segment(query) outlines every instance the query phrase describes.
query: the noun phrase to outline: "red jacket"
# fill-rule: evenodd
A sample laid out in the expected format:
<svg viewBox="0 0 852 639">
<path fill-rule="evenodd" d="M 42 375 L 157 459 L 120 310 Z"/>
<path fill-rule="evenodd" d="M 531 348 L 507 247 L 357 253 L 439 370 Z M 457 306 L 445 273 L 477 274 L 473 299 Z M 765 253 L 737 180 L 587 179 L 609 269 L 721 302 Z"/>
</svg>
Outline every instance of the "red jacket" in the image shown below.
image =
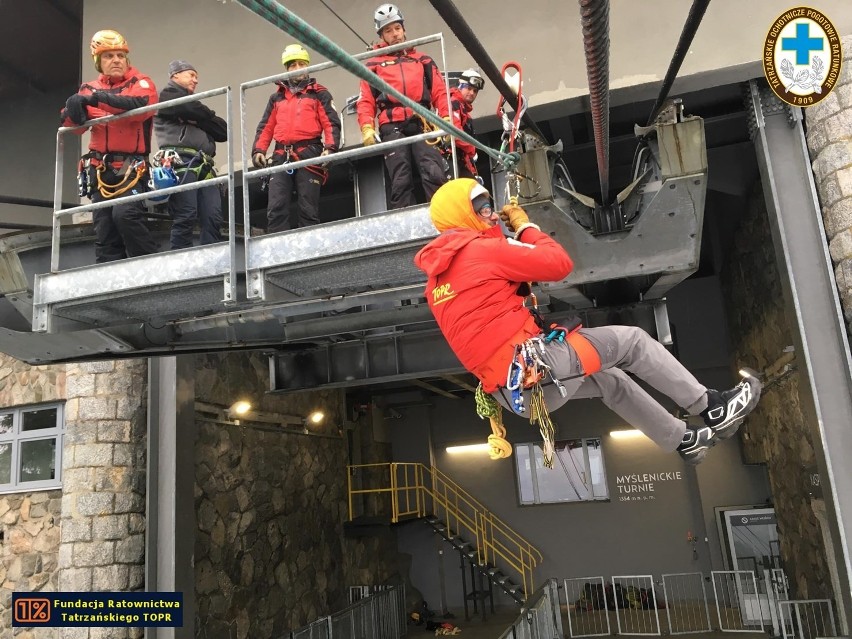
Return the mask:
<svg viewBox="0 0 852 639">
<path fill-rule="evenodd" d="M 331 150 L 338 150 L 340 138 L 340 119 L 334 107 L 331 96 L 327 89 L 312 78 L 304 88 L 294 90 L 286 83 L 279 83 L 279 88 L 269 99 L 266 109 L 257 127 L 252 153 L 265 153 L 273 139 L 277 144 L 299 146 L 311 141 Z"/>
<path fill-rule="evenodd" d="M 530 336 L 539 332 L 532 321 L 530 312 L 522 305 L 523 297 L 518 294 L 519 284 L 530 281 L 559 281 L 572 271 L 573 263 L 565 250 L 551 237 L 533 228 L 523 231 L 521 242 L 505 238 L 500 227 L 496 226 L 480 232 L 461 228 L 446 231 L 426 245 L 415 257 L 415 265 L 427 274 L 426 298 L 440 329 L 454 352 L 466 369 L 480 376 L 477 370 L 526 327 Z M 481 380 L 486 391 L 493 392 L 499 383 L 504 385 L 511 355 L 494 375 Z"/>
<path fill-rule="evenodd" d="M 435 108 L 441 117 L 447 117 L 449 113 L 445 83 L 442 75 L 432 58 L 413 49 L 386 54 L 380 54 L 366 62 L 366 66 L 400 93 L 430 109 Z M 373 88 L 367 82 L 362 80 L 356 109 L 359 126 L 372 125 L 377 115 L 379 126 L 390 123 L 404 122 L 413 115 L 412 109 L 403 106 L 396 99 Z M 374 48 L 380 49 L 387 45 L 381 43 Z"/>
<path fill-rule="evenodd" d="M 453 113 L 453 124 L 467 133 L 472 136 L 474 135 L 473 125 L 471 116 L 472 106 L 465 101 L 457 87 L 451 89 L 450 95 Z M 455 142 L 457 150 L 460 154 L 471 158 L 477 151 L 475 147 L 461 139 L 455 137 Z"/>
<path fill-rule="evenodd" d="M 158 97 L 154 84 L 149 77 L 141 73 L 135 67 L 129 67 L 123 78 L 113 84 L 108 76 L 101 74 L 97 80 L 81 85 L 78 95 L 91 95 L 97 91 L 100 99 L 96 106 L 87 106 L 88 119 L 102 117 L 157 103 Z M 146 155 L 150 150 L 152 120 L 154 111 L 105 124 L 92 126 L 89 147 L 90 151 Z M 62 126 L 75 126 L 63 108 L 62 115 Z M 82 134 L 84 130 L 79 128 L 75 133 Z"/>
</svg>

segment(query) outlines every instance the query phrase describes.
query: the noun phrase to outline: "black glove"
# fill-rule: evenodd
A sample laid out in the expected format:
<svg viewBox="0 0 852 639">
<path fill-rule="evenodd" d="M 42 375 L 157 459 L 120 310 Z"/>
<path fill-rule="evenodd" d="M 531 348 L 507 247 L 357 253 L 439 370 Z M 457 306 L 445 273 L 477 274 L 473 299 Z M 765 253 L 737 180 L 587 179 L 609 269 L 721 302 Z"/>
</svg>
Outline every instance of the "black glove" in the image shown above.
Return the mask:
<svg viewBox="0 0 852 639">
<path fill-rule="evenodd" d="M 82 125 L 88 118 L 86 107 L 89 103 L 89 96 L 75 94 L 68 98 L 66 102 L 66 116 L 75 124 Z"/>
</svg>

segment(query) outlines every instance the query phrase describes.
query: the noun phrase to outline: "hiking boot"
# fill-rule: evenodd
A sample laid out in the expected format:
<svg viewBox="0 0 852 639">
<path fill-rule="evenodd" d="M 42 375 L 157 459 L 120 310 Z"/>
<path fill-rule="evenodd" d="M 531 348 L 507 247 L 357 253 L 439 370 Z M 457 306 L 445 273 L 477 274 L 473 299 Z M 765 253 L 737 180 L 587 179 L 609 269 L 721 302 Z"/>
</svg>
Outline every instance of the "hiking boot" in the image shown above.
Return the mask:
<svg viewBox="0 0 852 639">
<path fill-rule="evenodd" d="M 722 440 L 730 438 L 734 435 L 746 416 L 755 408 L 759 400 L 762 386 L 755 373 L 747 369 L 743 369 L 744 378 L 742 382 L 732 389 L 725 391 L 708 390 L 708 407 L 700 414 L 706 425 L 711 428 L 715 436 Z"/>
<path fill-rule="evenodd" d="M 690 465 L 696 465 L 702 462 L 707 453 L 719 440 L 715 435 L 711 427 L 705 426 L 697 427 L 688 424 L 681 445 L 676 449 L 686 463 Z"/>
<path fill-rule="evenodd" d="M 698 427 L 688 425 L 682 442 L 677 450 L 687 464 L 696 465 L 702 461 L 709 450 L 720 441 L 733 437 L 746 416 L 755 408 L 758 403 L 762 386 L 755 373 L 748 369 L 742 369 L 745 379 L 733 389 L 725 391 L 708 390 L 708 407 L 700 414 L 706 425 Z"/>
</svg>

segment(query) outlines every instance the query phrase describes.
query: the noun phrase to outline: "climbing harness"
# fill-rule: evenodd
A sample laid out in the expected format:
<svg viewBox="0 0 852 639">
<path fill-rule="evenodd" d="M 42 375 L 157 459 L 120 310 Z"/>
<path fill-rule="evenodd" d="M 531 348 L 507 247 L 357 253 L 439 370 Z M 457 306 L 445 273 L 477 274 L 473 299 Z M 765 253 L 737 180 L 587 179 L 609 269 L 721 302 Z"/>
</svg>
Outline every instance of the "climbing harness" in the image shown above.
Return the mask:
<svg viewBox="0 0 852 639">
<path fill-rule="evenodd" d="M 520 160 L 520 155 L 514 152 L 506 153 L 492 149 L 475 138 L 403 94 L 383 80 L 376 74 L 298 16 L 284 6 L 273 0 L 235 0 L 241 5 L 287 33 L 308 47 L 323 55 L 329 60 L 366 82 L 380 92 L 393 97 L 402 105 L 407 107 L 447 133 L 471 144 L 508 168 L 514 167 Z"/>
<path fill-rule="evenodd" d="M 291 162 L 296 162 L 305 158 L 300 158 L 294 146 L 295 145 L 280 145 L 276 144 L 276 154 L 282 155 L 283 160 L 282 165 Z M 320 165 L 310 165 L 300 167 L 320 177 L 324 186 L 328 178 L 328 169 Z M 296 169 L 284 169 L 288 175 L 293 175 Z M 306 145 L 299 148 L 302 150 L 310 145 Z M 280 154 L 279 153 L 283 148 L 283 152 Z"/>
<path fill-rule="evenodd" d="M 140 157 L 134 160 L 125 159 L 123 168 L 126 167 L 120 181 L 116 184 L 109 184 L 104 178 L 104 173 L 107 169 L 107 165 L 111 164 L 108 160 L 110 154 L 104 154 L 99 165 L 95 169 L 96 174 L 97 190 L 104 199 L 110 199 L 121 195 L 133 189 L 140 181 L 148 170 L 147 163 L 144 158 Z M 114 173 L 120 174 L 121 168 Z"/>
</svg>

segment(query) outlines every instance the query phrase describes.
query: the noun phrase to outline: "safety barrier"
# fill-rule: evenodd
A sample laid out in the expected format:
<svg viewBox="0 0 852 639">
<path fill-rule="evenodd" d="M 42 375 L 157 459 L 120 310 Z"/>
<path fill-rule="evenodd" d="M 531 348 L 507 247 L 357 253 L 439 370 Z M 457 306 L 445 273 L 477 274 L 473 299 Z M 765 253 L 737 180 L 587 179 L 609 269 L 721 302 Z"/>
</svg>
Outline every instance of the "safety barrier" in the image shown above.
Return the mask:
<svg viewBox="0 0 852 639">
<path fill-rule="evenodd" d="M 560 639 L 564 636 L 563 631 L 557 583 L 556 579 L 550 579 L 532 594 L 528 598 L 519 615 L 512 625 L 497 639 Z"/>
<path fill-rule="evenodd" d="M 616 606 L 616 615 L 618 634 L 641 635 L 660 635 L 660 624 L 655 591 L 653 585 L 653 579 L 651 575 L 633 575 L 629 576 L 612 576 L 614 590 L 619 587 L 623 603 Z"/>
<path fill-rule="evenodd" d="M 719 629 L 724 632 L 743 632 L 764 631 L 765 622 L 769 619 L 769 605 L 764 603 L 758 592 L 756 576 L 753 571 L 713 571 L 711 574 L 717 610 Z"/>
<path fill-rule="evenodd" d="M 665 603 L 669 634 L 687 634 L 711 631 L 711 622 L 703 573 L 662 574 L 663 594 L 663 599 Z"/>
<path fill-rule="evenodd" d="M 609 616 L 609 608 L 605 592 L 605 585 L 603 576 L 595 577 L 571 578 L 564 579 L 564 588 L 566 600 L 569 631 L 569 637 L 589 637 L 602 636 L 611 634 L 611 626 Z"/>
<path fill-rule="evenodd" d="M 366 639 L 398 639 L 406 634 L 405 595 L 404 584 L 375 592 L 340 611 L 317 620 L 279 639 Z"/>
<path fill-rule="evenodd" d="M 353 520 L 358 516 L 384 515 L 393 523 L 405 518 L 433 515 L 446 523 L 446 536 L 462 536 L 473 544 L 479 565 L 494 565 L 504 570 L 509 567 L 526 594 L 533 590 L 533 570 L 544 558 L 536 548 L 438 469 L 417 463 L 391 463 L 349 466 L 349 519 Z M 356 498 L 360 504 L 356 512 Z"/>
<path fill-rule="evenodd" d="M 826 599 L 813 599 L 811 600 L 797 600 L 779 601 L 778 606 L 783 638 L 814 639 L 821 637 L 838 637 L 832 602 Z"/>
</svg>

